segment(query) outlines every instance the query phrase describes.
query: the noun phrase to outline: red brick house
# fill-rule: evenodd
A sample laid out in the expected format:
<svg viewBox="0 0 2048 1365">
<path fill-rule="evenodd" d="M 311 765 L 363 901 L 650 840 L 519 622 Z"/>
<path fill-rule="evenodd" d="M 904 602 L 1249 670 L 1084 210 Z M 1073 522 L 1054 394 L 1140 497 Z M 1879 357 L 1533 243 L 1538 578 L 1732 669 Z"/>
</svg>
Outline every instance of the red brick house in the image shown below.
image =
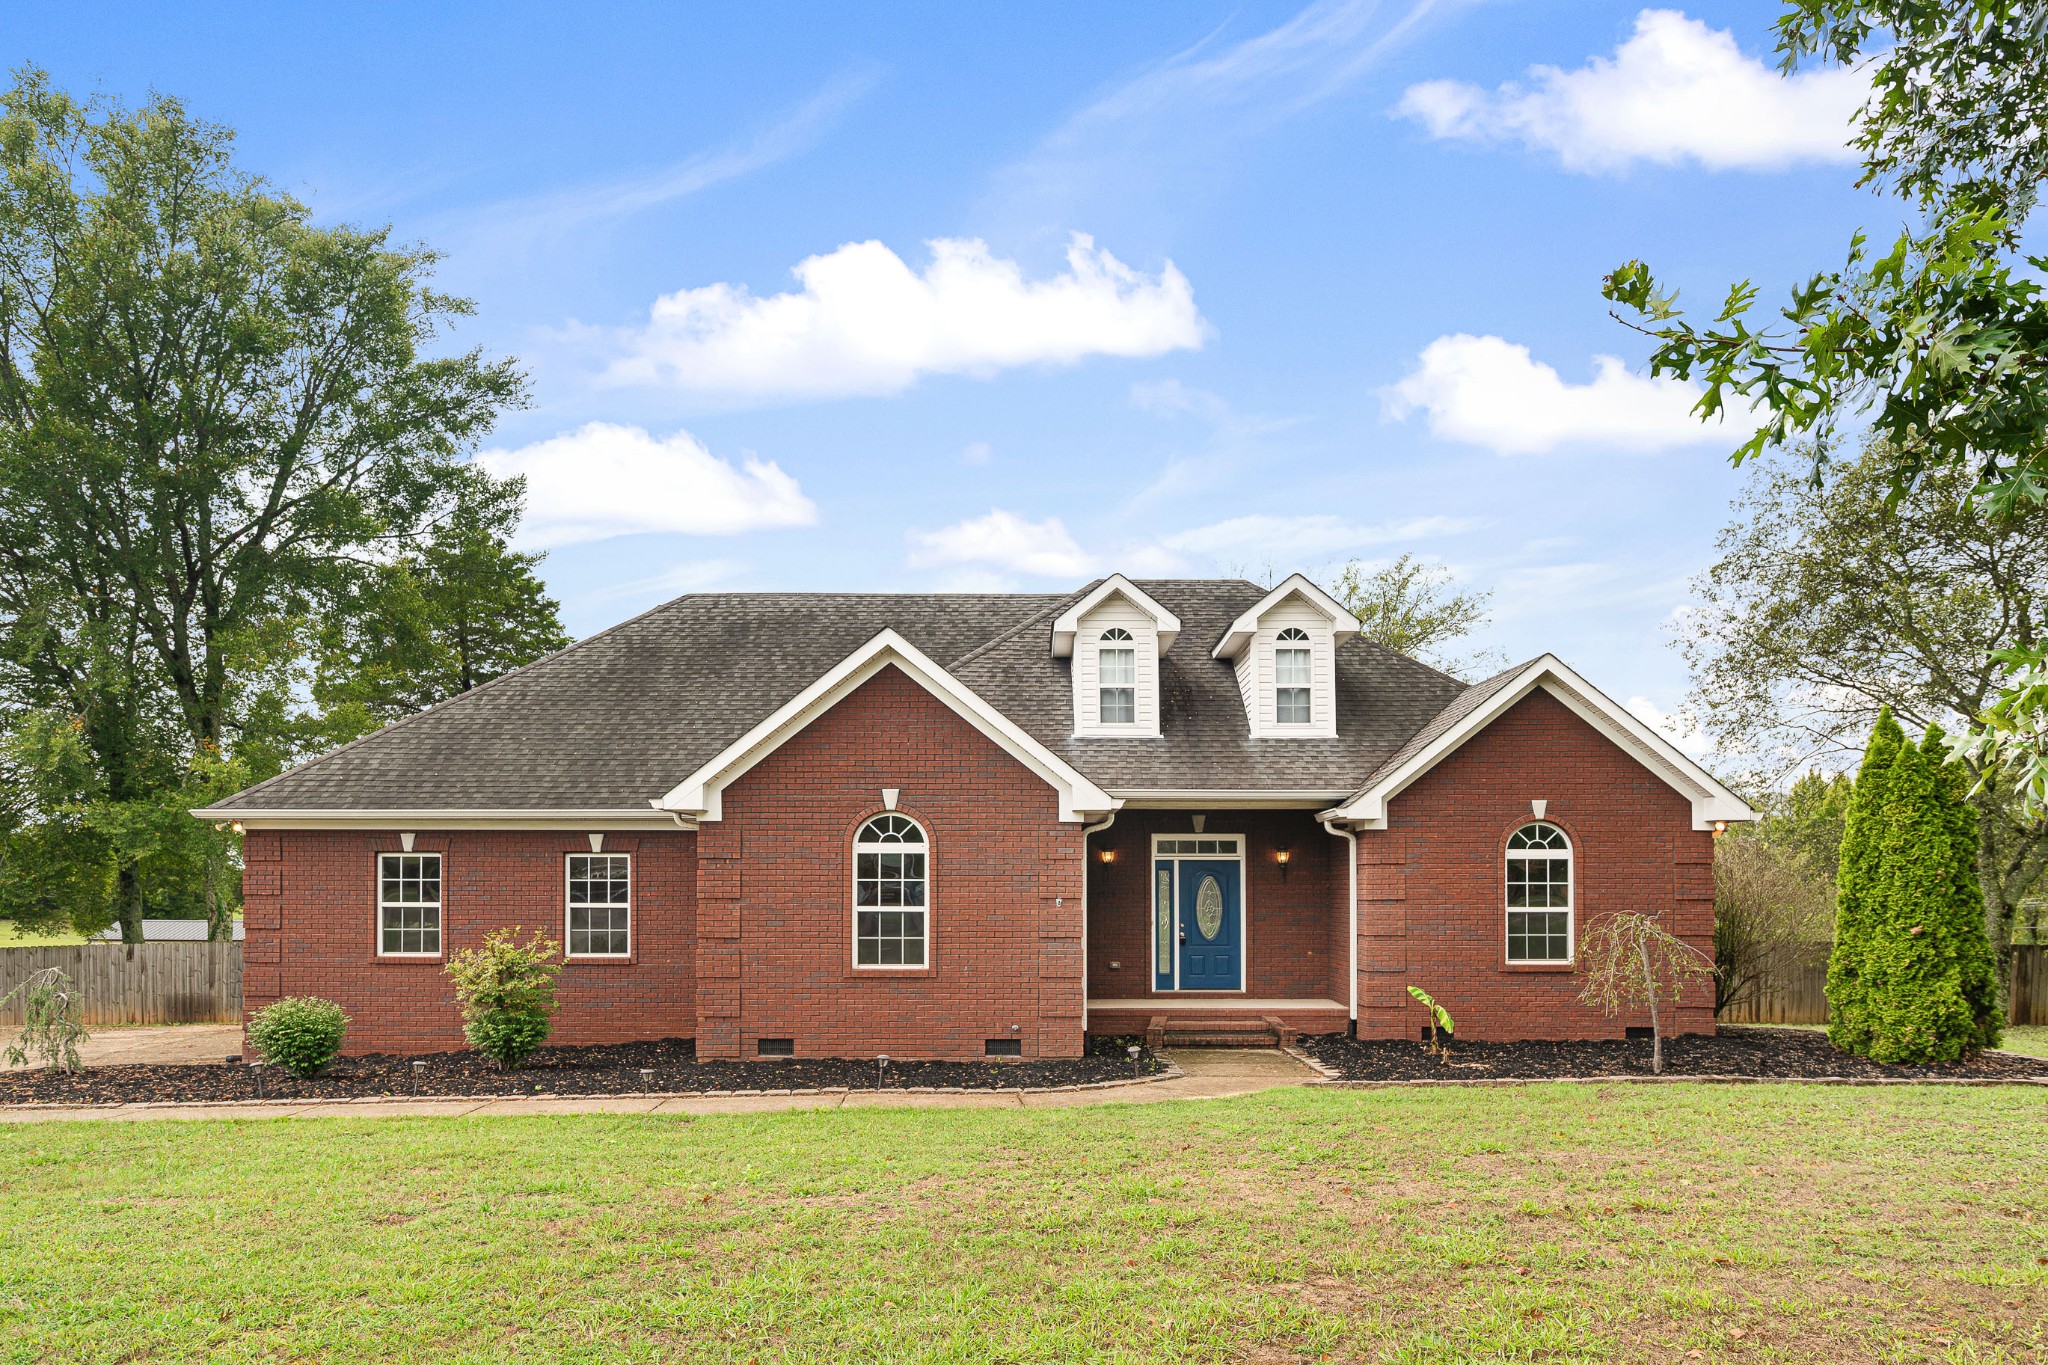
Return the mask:
<svg viewBox="0 0 2048 1365">
<path fill-rule="evenodd" d="M 543 930 L 565 949 L 557 1042 L 693 1037 L 700 1057 L 1077 1055 L 1087 1033 L 1141 1032 L 1154 1020 L 1414 1038 L 1424 1019 L 1405 988 L 1424 986 L 1478 1039 L 1616 1037 L 1626 1025 L 1579 1004 L 1574 955 L 1580 926 L 1606 911 L 1654 911 L 1688 942 L 1711 947 L 1714 830 L 1753 815 L 1733 793 L 1551 655 L 1469 686 L 1369 641 L 1343 607 L 1299 575 L 1270 591 L 1243 581 L 1130 581 L 1118 575 L 1065 595 L 699 595 L 683 597 L 196 813 L 245 829 L 245 1001 L 253 1009 L 284 995 L 323 995 L 349 1009 L 352 1050 L 434 1050 L 462 1046 L 444 959 L 500 926 Z M 1711 1031 L 1710 1000 L 1677 1009 L 1679 1031 Z"/>
</svg>

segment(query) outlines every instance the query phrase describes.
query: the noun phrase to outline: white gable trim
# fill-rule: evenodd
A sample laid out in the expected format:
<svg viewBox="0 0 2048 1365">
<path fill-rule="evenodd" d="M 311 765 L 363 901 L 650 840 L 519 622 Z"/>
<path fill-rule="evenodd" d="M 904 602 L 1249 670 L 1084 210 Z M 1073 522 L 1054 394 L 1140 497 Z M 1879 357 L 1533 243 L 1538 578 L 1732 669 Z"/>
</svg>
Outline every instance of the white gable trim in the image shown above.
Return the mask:
<svg viewBox="0 0 2048 1365">
<path fill-rule="evenodd" d="M 1162 655 L 1170 649 L 1182 628 L 1180 619 L 1118 572 L 1111 575 L 1055 620 L 1052 627 L 1052 653 L 1055 658 L 1073 656 L 1080 619 L 1111 595 L 1120 595 L 1153 619 L 1159 637 L 1158 652 Z"/>
<path fill-rule="evenodd" d="M 679 784 L 658 802 L 659 807 L 704 822 L 722 820 L 722 791 L 886 666 L 895 666 L 1058 791 L 1060 820 L 1073 823 L 1116 809 L 1121 804 L 1043 746 L 892 629 L 883 630 Z"/>
<path fill-rule="evenodd" d="M 1212 652 L 1212 658 L 1234 660 L 1248 645 L 1258 630 L 1261 617 L 1270 609 L 1290 597 L 1298 594 L 1331 620 L 1332 633 L 1339 638 L 1360 633 L 1362 625 L 1350 611 L 1302 574 L 1294 573 L 1233 622 Z"/>
<path fill-rule="evenodd" d="M 1650 727 L 1593 687 L 1553 655 L 1545 655 L 1444 733 L 1341 806 L 1326 813 L 1328 818 L 1352 822 L 1363 828 L 1385 828 L 1388 804 L 1401 792 L 1530 693 L 1541 688 L 1637 760 L 1692 803 L 1694 830 L 1709 830 L 1720 822 L 1753 822 L 1756 814 L 1745 802 Z"/>
</svg>

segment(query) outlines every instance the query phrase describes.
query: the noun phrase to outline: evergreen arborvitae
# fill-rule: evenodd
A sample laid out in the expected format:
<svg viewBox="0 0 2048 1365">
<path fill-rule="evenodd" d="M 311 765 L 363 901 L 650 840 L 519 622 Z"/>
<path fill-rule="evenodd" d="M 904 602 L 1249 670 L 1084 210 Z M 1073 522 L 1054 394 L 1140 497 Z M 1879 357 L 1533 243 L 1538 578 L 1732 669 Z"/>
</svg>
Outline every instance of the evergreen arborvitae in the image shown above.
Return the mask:
<svg viewBox="0 0 2048 1365">
<path fill-rule="evenodd" d="M 1829 972 L 1830 1036 L 1837 1046 L 1884 1063 L 1947 1062 L 1998 1040 L 2000 1021 L 1997 985 L 1976 870 L 1976 813 L 1967 805 L 1968 774 L 1947 759 L 1942 733 L 1932 729 L 1920 746 L 1907 742 L 1889 715 L 1882 716 L 1857 782 L 1844 839 L 1836 945 Z"/>
<path fill-rule="evenodd" d="M 1836 933 L 1828 967 L 1826 990 L 1829 1006 L 1828 1034 L 1833 1045 L 1859 1055 L 1868 1051 L 1872 1028 L 1865 1002 L 1863 958 L 1879 871 L 1879 835 L 1890 767 L 1906 739 L 1887 707 L 1881 711 L 1849 799 L 1839 860 Z"/>
</svg>

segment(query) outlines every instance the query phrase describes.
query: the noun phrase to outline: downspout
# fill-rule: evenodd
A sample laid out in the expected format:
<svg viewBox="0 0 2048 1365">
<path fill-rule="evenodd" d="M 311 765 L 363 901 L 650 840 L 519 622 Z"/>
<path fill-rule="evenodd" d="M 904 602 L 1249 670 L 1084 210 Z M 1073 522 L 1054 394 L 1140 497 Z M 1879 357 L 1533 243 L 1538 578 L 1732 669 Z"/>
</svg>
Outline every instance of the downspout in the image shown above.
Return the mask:
<svg viewBox="0 0 2048 1365">
<path fill-rule="evenodd" d="M 1348 1005 L 1351 1035 L 1356 1038 L 1358 1009 L 1358 921 L 1357 840 L 1355 832 L 1338 827 L 1333 820 L 1325 818 L 1321 822 L 1326 831 L 1347 841 L 1349 847 L 1348 866 L 1349 901 L 1348 926 Z"/>
<path fill-rule="evenodd" d="M 1082 930 L 1081 941 L 1082 945 L 1081 958 L 1083 999 L 1084 1042 L 1087 1021 L 1088 957 L 1088 905 L 1087 888 L 1090 869 L 1088 859 L 1088 840 L 1091 835 L 1108 830 L 1116 821 L 1119 811 L 1113 808 L 1104 819 L 1094 824 L 1084 824 L 1082 832 L 1083 871 L 1081 906 Z"/>
</svg>

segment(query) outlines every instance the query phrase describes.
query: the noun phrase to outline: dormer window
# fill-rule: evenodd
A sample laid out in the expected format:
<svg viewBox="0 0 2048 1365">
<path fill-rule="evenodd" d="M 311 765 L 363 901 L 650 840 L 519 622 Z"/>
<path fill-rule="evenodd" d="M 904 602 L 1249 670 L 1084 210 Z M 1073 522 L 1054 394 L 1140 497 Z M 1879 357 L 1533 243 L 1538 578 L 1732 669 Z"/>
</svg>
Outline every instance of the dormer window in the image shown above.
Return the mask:
<svg viewBox="0 0 2048 1365">
<path fill-rule="evenodd" d="M 1312 722 L 1312 652 L 1309 634 L 1302 629 L 1290 627 L 1278 632 L 1275 650 L 1275 723 L 1307 725 Z"/>
<path fill-rule="evenodd" d="M 1129 630 L 1117 626 L 1102 633 L 1098 661 L 1100 720 L 1105 725 L 1135 724 L 1137 675 L 1134 637 Z"/>
</svg>

